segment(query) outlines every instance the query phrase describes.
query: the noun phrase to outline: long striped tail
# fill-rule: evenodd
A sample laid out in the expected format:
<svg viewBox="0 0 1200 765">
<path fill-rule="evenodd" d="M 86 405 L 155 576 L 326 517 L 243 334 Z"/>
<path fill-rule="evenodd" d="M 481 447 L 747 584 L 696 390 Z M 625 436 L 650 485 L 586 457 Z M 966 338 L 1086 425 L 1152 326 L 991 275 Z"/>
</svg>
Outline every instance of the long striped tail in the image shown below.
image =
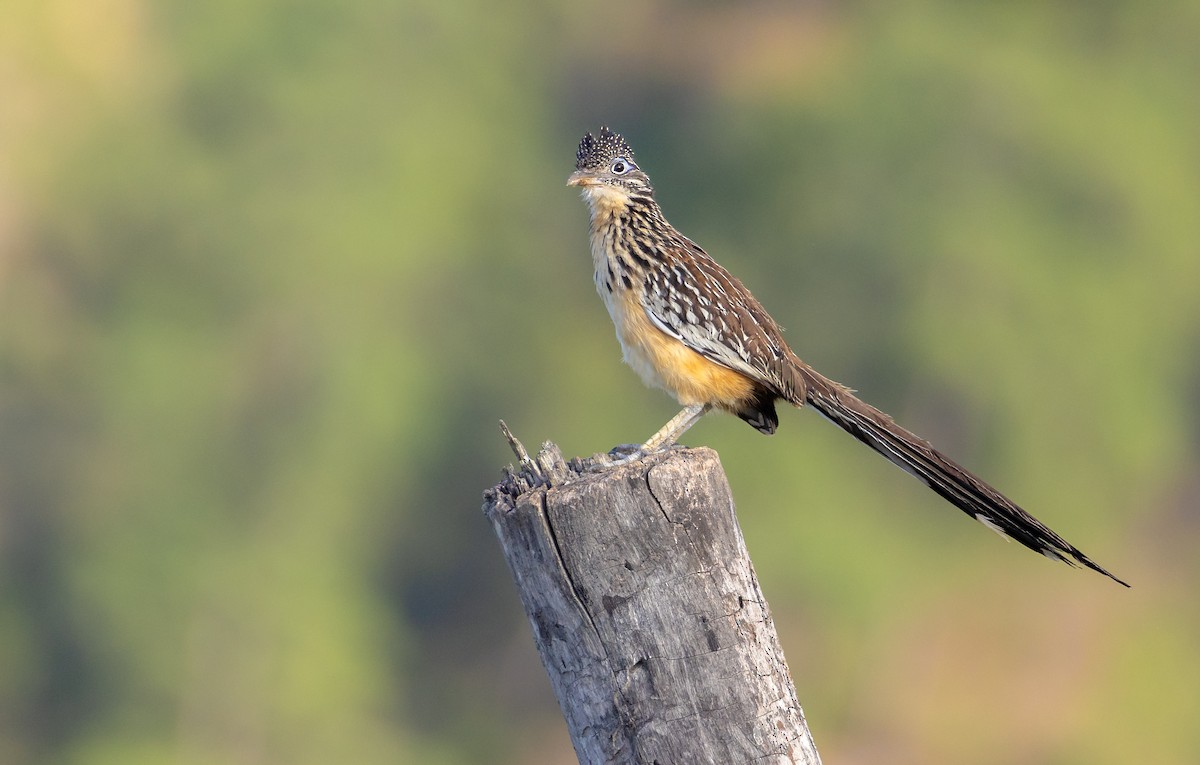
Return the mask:
<svg viewBox="0 0 1200 765">
<path fill-rule="evenodd" d="M 968 515 L 1000 534 L 1052 559 L 1089 568 L 1125 586 L 1129 585 L 1091 560 L 1082 552 L 988 484 L 938 451 L 928 442 L 895 423 L 891 417 L 857 398 L 845 387 L 802 365 L 800 370 L 806 384 L 806 401 L 825 417 L 925 484 Z"/>
</svg>

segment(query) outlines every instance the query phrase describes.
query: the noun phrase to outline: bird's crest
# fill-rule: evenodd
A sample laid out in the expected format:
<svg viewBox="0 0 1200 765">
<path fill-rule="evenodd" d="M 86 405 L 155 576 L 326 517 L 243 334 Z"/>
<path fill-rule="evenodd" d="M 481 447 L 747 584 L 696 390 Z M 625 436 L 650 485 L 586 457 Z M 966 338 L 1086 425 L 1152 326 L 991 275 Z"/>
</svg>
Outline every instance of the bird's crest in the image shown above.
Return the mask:
<svg viewBox="0 0 1200 765">
<path fill-rule="evenodd" d="M 613 159 L 619 156 L 629 159 L 633 159 L 633 152 L 622 136 L 611 131 L 606 127 L 601 127 L 598 136 L 594 136 L 589 132 L 581 140 L 577 153 L 576 170 L 590 170 L 606 165 Z"/>
</svg>

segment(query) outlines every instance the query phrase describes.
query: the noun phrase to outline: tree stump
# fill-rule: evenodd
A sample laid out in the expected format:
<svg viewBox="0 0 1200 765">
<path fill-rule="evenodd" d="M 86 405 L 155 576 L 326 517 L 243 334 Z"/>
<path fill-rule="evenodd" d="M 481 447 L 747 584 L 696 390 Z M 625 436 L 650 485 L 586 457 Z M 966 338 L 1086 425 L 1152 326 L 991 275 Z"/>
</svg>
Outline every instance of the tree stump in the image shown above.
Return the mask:
<svg viewBox="0 0 1200 765">
<path fill-rule="evenodd" d="M 709 449 L 674 449 L 617 467 L 602 456 L 565 463 L 557 447 L 548 443 L 533 460 L 504 428 L 523 465 L 486 493 L 484 510 L 501 542 L 580 762 L 685 765 L 696 763 L 820 763 L 735 515 L 731 491 L 716 453 Z"/>
</svg>

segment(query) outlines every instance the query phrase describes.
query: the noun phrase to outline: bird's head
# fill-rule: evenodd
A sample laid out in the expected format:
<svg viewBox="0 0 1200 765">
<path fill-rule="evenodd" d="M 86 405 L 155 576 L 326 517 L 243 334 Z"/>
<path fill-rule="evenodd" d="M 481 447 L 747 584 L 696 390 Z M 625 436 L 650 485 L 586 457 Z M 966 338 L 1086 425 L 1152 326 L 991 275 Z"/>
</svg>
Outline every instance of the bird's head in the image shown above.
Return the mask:
<svg viewBox="0 0 1200 765">
<path fill-rule="evenodd" d="M 652 195 L 653 191 L 647 176 L 634 162 L 632 150 L 621 135 L 602 127 L 598 135 L 585 134 L 579 145 L 575 172 L 570 175 L 567 185 L 580 187 L 588 201 L 594 203 L 602 200 L 623 201 L 633 194 Z"/>
</svg>

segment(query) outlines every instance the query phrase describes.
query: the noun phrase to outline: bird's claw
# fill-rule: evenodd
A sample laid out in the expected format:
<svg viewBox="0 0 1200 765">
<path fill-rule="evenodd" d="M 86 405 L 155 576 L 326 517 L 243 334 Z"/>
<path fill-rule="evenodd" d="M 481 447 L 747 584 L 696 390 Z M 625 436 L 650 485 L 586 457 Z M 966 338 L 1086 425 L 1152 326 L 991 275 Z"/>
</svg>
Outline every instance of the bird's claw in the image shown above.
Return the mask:
<svg viewBox="0 0 1200 765">
<path fill-rule="evenodd" d="M 611 465 L 618 466 L 628 464 L 636 461 L 647 455 L 641 446 L 633 444 L 624 444 L 612 448 L 608 453 L 611 459 Z"/>
</svg>

